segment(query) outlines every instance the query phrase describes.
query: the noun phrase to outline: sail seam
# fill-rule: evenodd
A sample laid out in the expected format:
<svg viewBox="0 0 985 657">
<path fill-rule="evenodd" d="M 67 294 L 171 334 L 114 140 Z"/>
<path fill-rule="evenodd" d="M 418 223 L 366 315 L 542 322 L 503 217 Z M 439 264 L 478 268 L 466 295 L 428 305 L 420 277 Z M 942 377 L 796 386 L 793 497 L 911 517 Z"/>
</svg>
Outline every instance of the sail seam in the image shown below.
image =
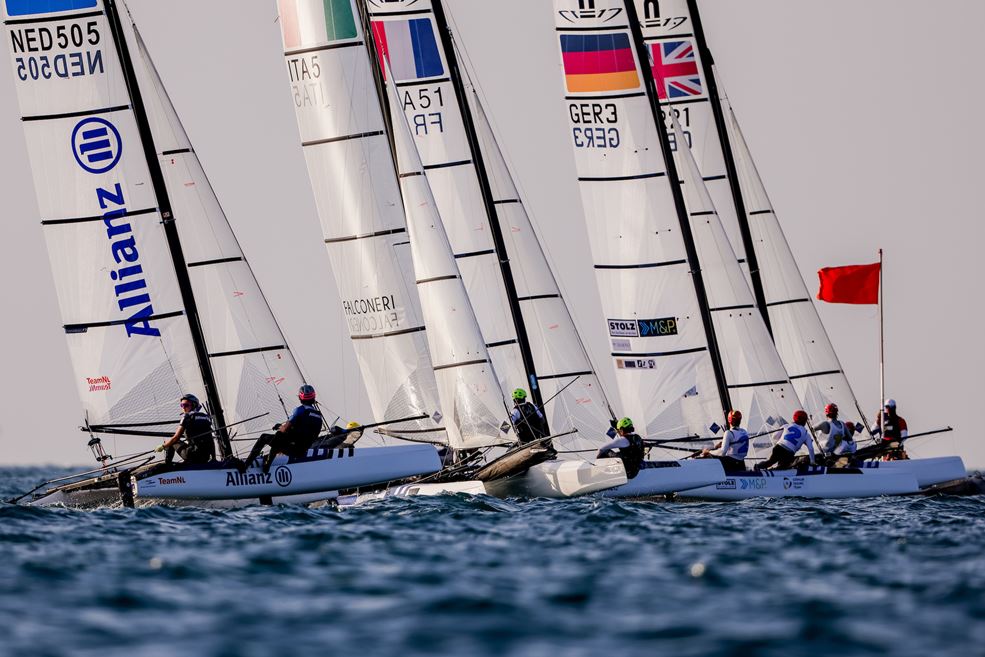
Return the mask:
<svg viewBox="0 0 985 657">
<path fill-rule="evenodd" d="M 382 136 L 386 134 L 383 130 L 378 130 L 376 131 L 366 132 L 340 136 L 302 142 L 302 146 L 305 147 L 325 144 L 363 138 L 377 136 Z"/>
<path fill-rule="evenodd" d="M 493 348 L 515 344 L 517 344 L 517 339 L 509 339 L 505 340 L 486 344 L 486 348 Z"/>
<path fill-rule="evenodd" d="M 556 26 L 555 31 L 559 32 L 570 31 L 575 32 L 598 31 L 602 31 L 606 32 L 618 30 L 624 30 L 630 27 L 627 25 L 617 25 L 615 26 L 579 27 L 575 26 L 569 27 L 564 27 Z"/>
<path fill-rule="evenodd" d="M 193 267 L 207 266 L 211 265 L 243 261 L 243 257 L 231 257 L 186 263 L 186 266 L 190 268 Z"/>
<path fill-rule="evenodd" d="M 772 214 L 774 210 L 768 209 L 766 210 L 762 210 L 752 211 L 747 214 L 750 216 L 754 216 L 768 214 Z"/>
<path fill-rule="evenodd" d="M 433 368 L 434 371 L 467 366 L 478 364 L 488 363 L 488 359 L 477 359 L 479 360 L 466 361 L 444 365 L 435 365 Z"/>
<path fill-rule="evenodd" d="M 710 98 L 704 97 L 706 98 L 671 100 L 673 101 L 667 100 L 661 101 L 661 105 L 665 106 L 669 105 L 672 106 L 676 105 L 693 104 L 705 102 L 710 102 Z"/>
<path fill-rule="evenodd" d="M 827 371 L 821 371 L 789 376 L 790 380 L 819 376 L 829 375 L 836 374 L 840 374 L 843 372 L 840 370 L 831 370 Z"/>
<path fill-rule="evenodd" d="M 4 25 L 15 25 L 28 23 L 49 22 L 67 20 L 73 20 L 104 15 L 104 11 L 92 11 L 82 13 L 67 15 L 61 15 L 54 17 L 35 18 L 15 19 L 11 19 L 4 21 Z"/>
<path fill-rule="evenodd" d="M 107 219 L 106 215 L 97 215 L 95 216 L 71 218 L 42 220 L 41 223 L 42 226 L 78 223 L 101 221 Z M 146 214 L 155 213 L 159 210 L 156 208 L 148 208 L 139 210 L 114 213 L 111 217 L 114 219 L 141 215 Z"/>
<path fill-rule="evenodd" d="M 388 337 L 412 333 L 416 332 L 425 331 L 426 327 L 422 325 L 409 328 L 379 333 L 363 335 L 351 335 L 350 339 L 354 340 L 369 339 Z"/>
<path fill-rule="evenodd" d="M 521 202 L 520 199 L 505 199 L 501 200 L 494 200 L 493 203 L 497 205 L 502 204 L 510 204 L 515 203 L 517 204 Z"/>
<path fill-rule="evenodd" d="M 161 154 L 161 156 L 165 156 L 178 154 L 191 153 L 193 149 L 189 148 L 179 148 L 181 149 L 176 149 L 164 151 Z"/>
<path fill-rule="evenodd" d="M 783 385 L 788 383 L 788 380 L 784 380 L 768 381 L 749 383 L 741 384 L 727 384 L 727 387 L 731 389 L 742 388 L 746 388 L 764 386 L 771 385 Z"/>
<path fill-rule="evenodd" d="M 50 120 L 83 116 L 94 114 L 100 114 L 109 113 L 131 109 L 130 105 L 125 105 L 127 104 L 95 109 L 53 114 L 33 115 L 20 117 L 22 121 L 35 121 Z"/>
<path fill-rule="evenodd" d="M 402 227 L 379 231 L 363 234 L 359 234 L 341 237 L 331 238 L 327 238 L 323 241 L 326 243 L 334 243 L 365 239 L 376 237 L 396 234 L 400 234 L 406 232 L 406 228 Z"/>
<path fill-rule="evenodd" d="M 687 349 L 663 352 L 643 353 L 619 352 L 610 353 L 612 357 L 626 357 L 630 358 L 643 357 L 662 357 L 702 352 L 708 350 L 707 346 Z"/>
<path fill-rule="evenodd" d="M 416 176 L 424 175 L 424 171 L 418 171 L 416 172 L 411 172 L 399 174 L 398 178 L 402 179 L 405 178 Z"/>
<path fill-rule="evenodd" d="M 577 181 L 584 182 L 624 181 L 662 177 L 667 176 L 666 172 L 651 172 L 653 173 L 648 173 L 626 176 L 596 177 L 579 177 Z"/>
<path fill-rule="evenodd" d="M 473 163 L 471 159 L 456 161 L 437 164 L 427 165 L 423 167 L 425 171 L 436 169 L 454 167 L 468 165 Z"/>
<path fill-rule="evenodd" d="M 661 267 L 679 265 L 686 265 L 687 261 L 683 258 L 678 260 L 651 263 L 618 265 L 594 265 L 594 269 L 599 269 L 606 270 L 610 269 L 614 270 L 625 269 L 637 269 Z"/>
<path fill-rule="evenodd" d="M 428 283 L 441 281 L 446 280 L 452 280 L 460 278 L 458 275 L 445 275 L 443 276 L 434 277 L 426 279 L 421 279 L 416 281 L 417 285 Z"/>
<path fill-rule="evenodd" d="M 693 217 L 716 215 L 716 211 L 699 211 L 697 212 L 693 212 L 689 215 Z"/>
<path fill-rule="evenodd" d="M 268 346 L 260 347 L 222 352 L 210 353 L 208 357 L 215 358 L 263 352 L 281 350 L 287 349 L 285 345 L 272 345 Z"/>
<path fill-rule="evenodd" d="M 645 97 L 645 92 L 630 92 L 632 93 L 627 93 L 607 95 L 566 95 L 565 100 L 579 101 L 580 100 L 607 100 L 622 99 L 638 97 Z"/>
<path fill-rule="evenodd" d="M 430 14 L 432 10 L 424 9 L 419 10 L 395 11 L 391 12 L 389 11 L 377 13 L 373 13 L 371 17 L 382 20 L 388 17 L 398 16 L 421 15 Z"/>
<path fill-rule="evenodd" d="M 329 44 L 301 49 L 287 51 L 283 52 L 285 56 L 291 56 L 295 55 L 328 50 L 334 49 L 351 47 L 364 45 L 364 41 L 361 40 L 357 42 L 337 43 Z"/>
<path fill-rule="evenodd" d="M 720 307 L 715 307 L 709 309 L 713 312 L 718 312 L 734 310 L 754 309 L 756 307 L 755 304 L 739 304 L 741 305 L 736 305 Z"/>
<path fill-rule="evenodd" d="M 546 294 L 534 295 L 522 297 L 517 297 L 518 301 L 527 301 L 543 299 L 556 298 L 560 298 L 560 294 L 553 293 L 551 294 Z"/>
<path fill-rule="evenodd" d="M 427 84 L 437 84 L 451 81 L 449 77 L 442 77 L 441 78 L 421 80 L 414 80 L 401 82 L 397 82 L 395 86 L 398 88 L 420 86 Z"/>
<path fill-rule="evenodd" d="M 127 318 L 102 322 L 90 322 L 70 324 L 63 325 L 65 332 L 70 333 L 91 328 L 101 328 L 122 325 L 133 322 L 135 320 Z M 147 322 L 184 315 L 184 310 L 155 314 L 144 317 L 142 315 L 139 319 L 140 322 Z"/>
</svg>

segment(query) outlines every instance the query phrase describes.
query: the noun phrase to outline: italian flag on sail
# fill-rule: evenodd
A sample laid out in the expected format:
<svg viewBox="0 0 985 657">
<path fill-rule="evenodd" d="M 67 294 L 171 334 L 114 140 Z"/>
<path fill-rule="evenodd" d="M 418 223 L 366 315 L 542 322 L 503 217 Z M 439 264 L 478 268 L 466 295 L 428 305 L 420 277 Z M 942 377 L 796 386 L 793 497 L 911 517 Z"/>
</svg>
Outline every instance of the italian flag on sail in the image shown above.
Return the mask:
<svg viewBox="0 0 985 657">
<path fill-rule="evenodd" d="M 358 34 L 351 0 L 278 0 L 280 22 L 286 49 L 314 46 L 341 40 L 356 38 Z"/>
</svg>

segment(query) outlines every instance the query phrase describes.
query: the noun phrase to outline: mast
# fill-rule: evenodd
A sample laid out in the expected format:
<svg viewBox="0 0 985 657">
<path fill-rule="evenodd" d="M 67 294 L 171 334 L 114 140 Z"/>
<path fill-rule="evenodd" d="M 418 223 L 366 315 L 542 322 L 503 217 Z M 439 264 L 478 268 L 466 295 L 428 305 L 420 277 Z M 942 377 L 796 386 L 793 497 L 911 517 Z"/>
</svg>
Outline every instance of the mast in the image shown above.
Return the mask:
<svg viewBox="0 0 985 657">
<path fill-rule="evenodd" d="M 137 127 L 148 168 L 176 276 L 204 386 L 206 398 L 211 402 L 211 412 L 219 439 L 220 455 L 225 458 L 233 453 L 216 382 L 202 330 L 200 319 L 185 260 L 166 187 L 165 180 L 157 155 L 150 126 L 115 0 L 105 0 L 105 11 L 113 34 L 128 90 Z"/>
<path fill-rule="evenodd" d="M 692 19 L 695 39 L 699 52 L 703 76 L 708 90 L 708 94 L 722 152 L 741 237 L 752 284 L 756 304 L 771 336 L 773 335 L 763 283 L 746 211 L 745 202 L 740 188 L 735 160 L 728 134 L 727 127 L 714 72 L 714 60 L 705 38 L 696 0 L 687 0 L 688 8 Z"/>
<path fill-rule="evenodd" d="M 449 69 L 449 76 L 456 94 L 471 154 L 475 167 L 496 255 L 498 259 L 523 365 L 533 401 L 539 407 L 543 407 L 543 400 L 538 382 L 533 356 L 503 235 L 499 222 L 490 183 L 483 159 L 476 132 L 474 120 L 467 99 L 450 29 L 440 0 L 432 0 L 432 8 Z"/>
<path fill-rule="evenodd" d="M 670 186 L 680 226 L 710 355 L 713 367 L 723 414 L 727 414 L 731 407 L 730 399 L 720 352 L 714 329 L 712 316 L 704 283 L 688 213 L 680 184 L 680 180 L 661 111 L 649 55 L 644 41 L 634 0 L 625 0 L 624 4 L 636 54 L 639 61 L 647 97 L 660 142 L 661 149 L 667 169 L 667 174 L 671 182 Z"/>
</svg>

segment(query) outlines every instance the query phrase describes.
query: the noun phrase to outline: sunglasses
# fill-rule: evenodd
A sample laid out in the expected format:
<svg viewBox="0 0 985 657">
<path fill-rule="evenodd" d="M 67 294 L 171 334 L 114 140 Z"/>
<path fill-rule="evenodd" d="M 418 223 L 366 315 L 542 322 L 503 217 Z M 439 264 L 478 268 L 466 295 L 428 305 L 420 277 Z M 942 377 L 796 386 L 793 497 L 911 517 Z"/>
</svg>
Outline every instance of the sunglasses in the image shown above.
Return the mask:
<svg viewBox="0 0 985 657">
<path fill-rule="evenodd" d="M 192 404 L 191 403 L 186 401 L 182 401 L 181 403 L 180 401 L 180 407 L 185 408 L 183 407 L 188 407 L 188 408 L 192 407 Z"/>
</svg>

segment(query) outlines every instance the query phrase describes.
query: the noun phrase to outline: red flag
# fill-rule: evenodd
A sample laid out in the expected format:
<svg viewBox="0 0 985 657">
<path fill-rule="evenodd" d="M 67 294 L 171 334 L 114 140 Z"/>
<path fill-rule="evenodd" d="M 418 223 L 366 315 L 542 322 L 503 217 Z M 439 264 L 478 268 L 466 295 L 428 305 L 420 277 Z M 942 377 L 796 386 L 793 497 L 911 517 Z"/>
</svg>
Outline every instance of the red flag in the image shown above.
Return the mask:
<svg viewBox="0 0 985 657">
<path fill-rule="evenodd" d="M 880 275 L 880 263 L 873 264 L 823 268 L 818 271 L 820 286 L 817 296 L 819 300 L 831 303 L 861 304 L 878 304 Z"/>
</svg>

